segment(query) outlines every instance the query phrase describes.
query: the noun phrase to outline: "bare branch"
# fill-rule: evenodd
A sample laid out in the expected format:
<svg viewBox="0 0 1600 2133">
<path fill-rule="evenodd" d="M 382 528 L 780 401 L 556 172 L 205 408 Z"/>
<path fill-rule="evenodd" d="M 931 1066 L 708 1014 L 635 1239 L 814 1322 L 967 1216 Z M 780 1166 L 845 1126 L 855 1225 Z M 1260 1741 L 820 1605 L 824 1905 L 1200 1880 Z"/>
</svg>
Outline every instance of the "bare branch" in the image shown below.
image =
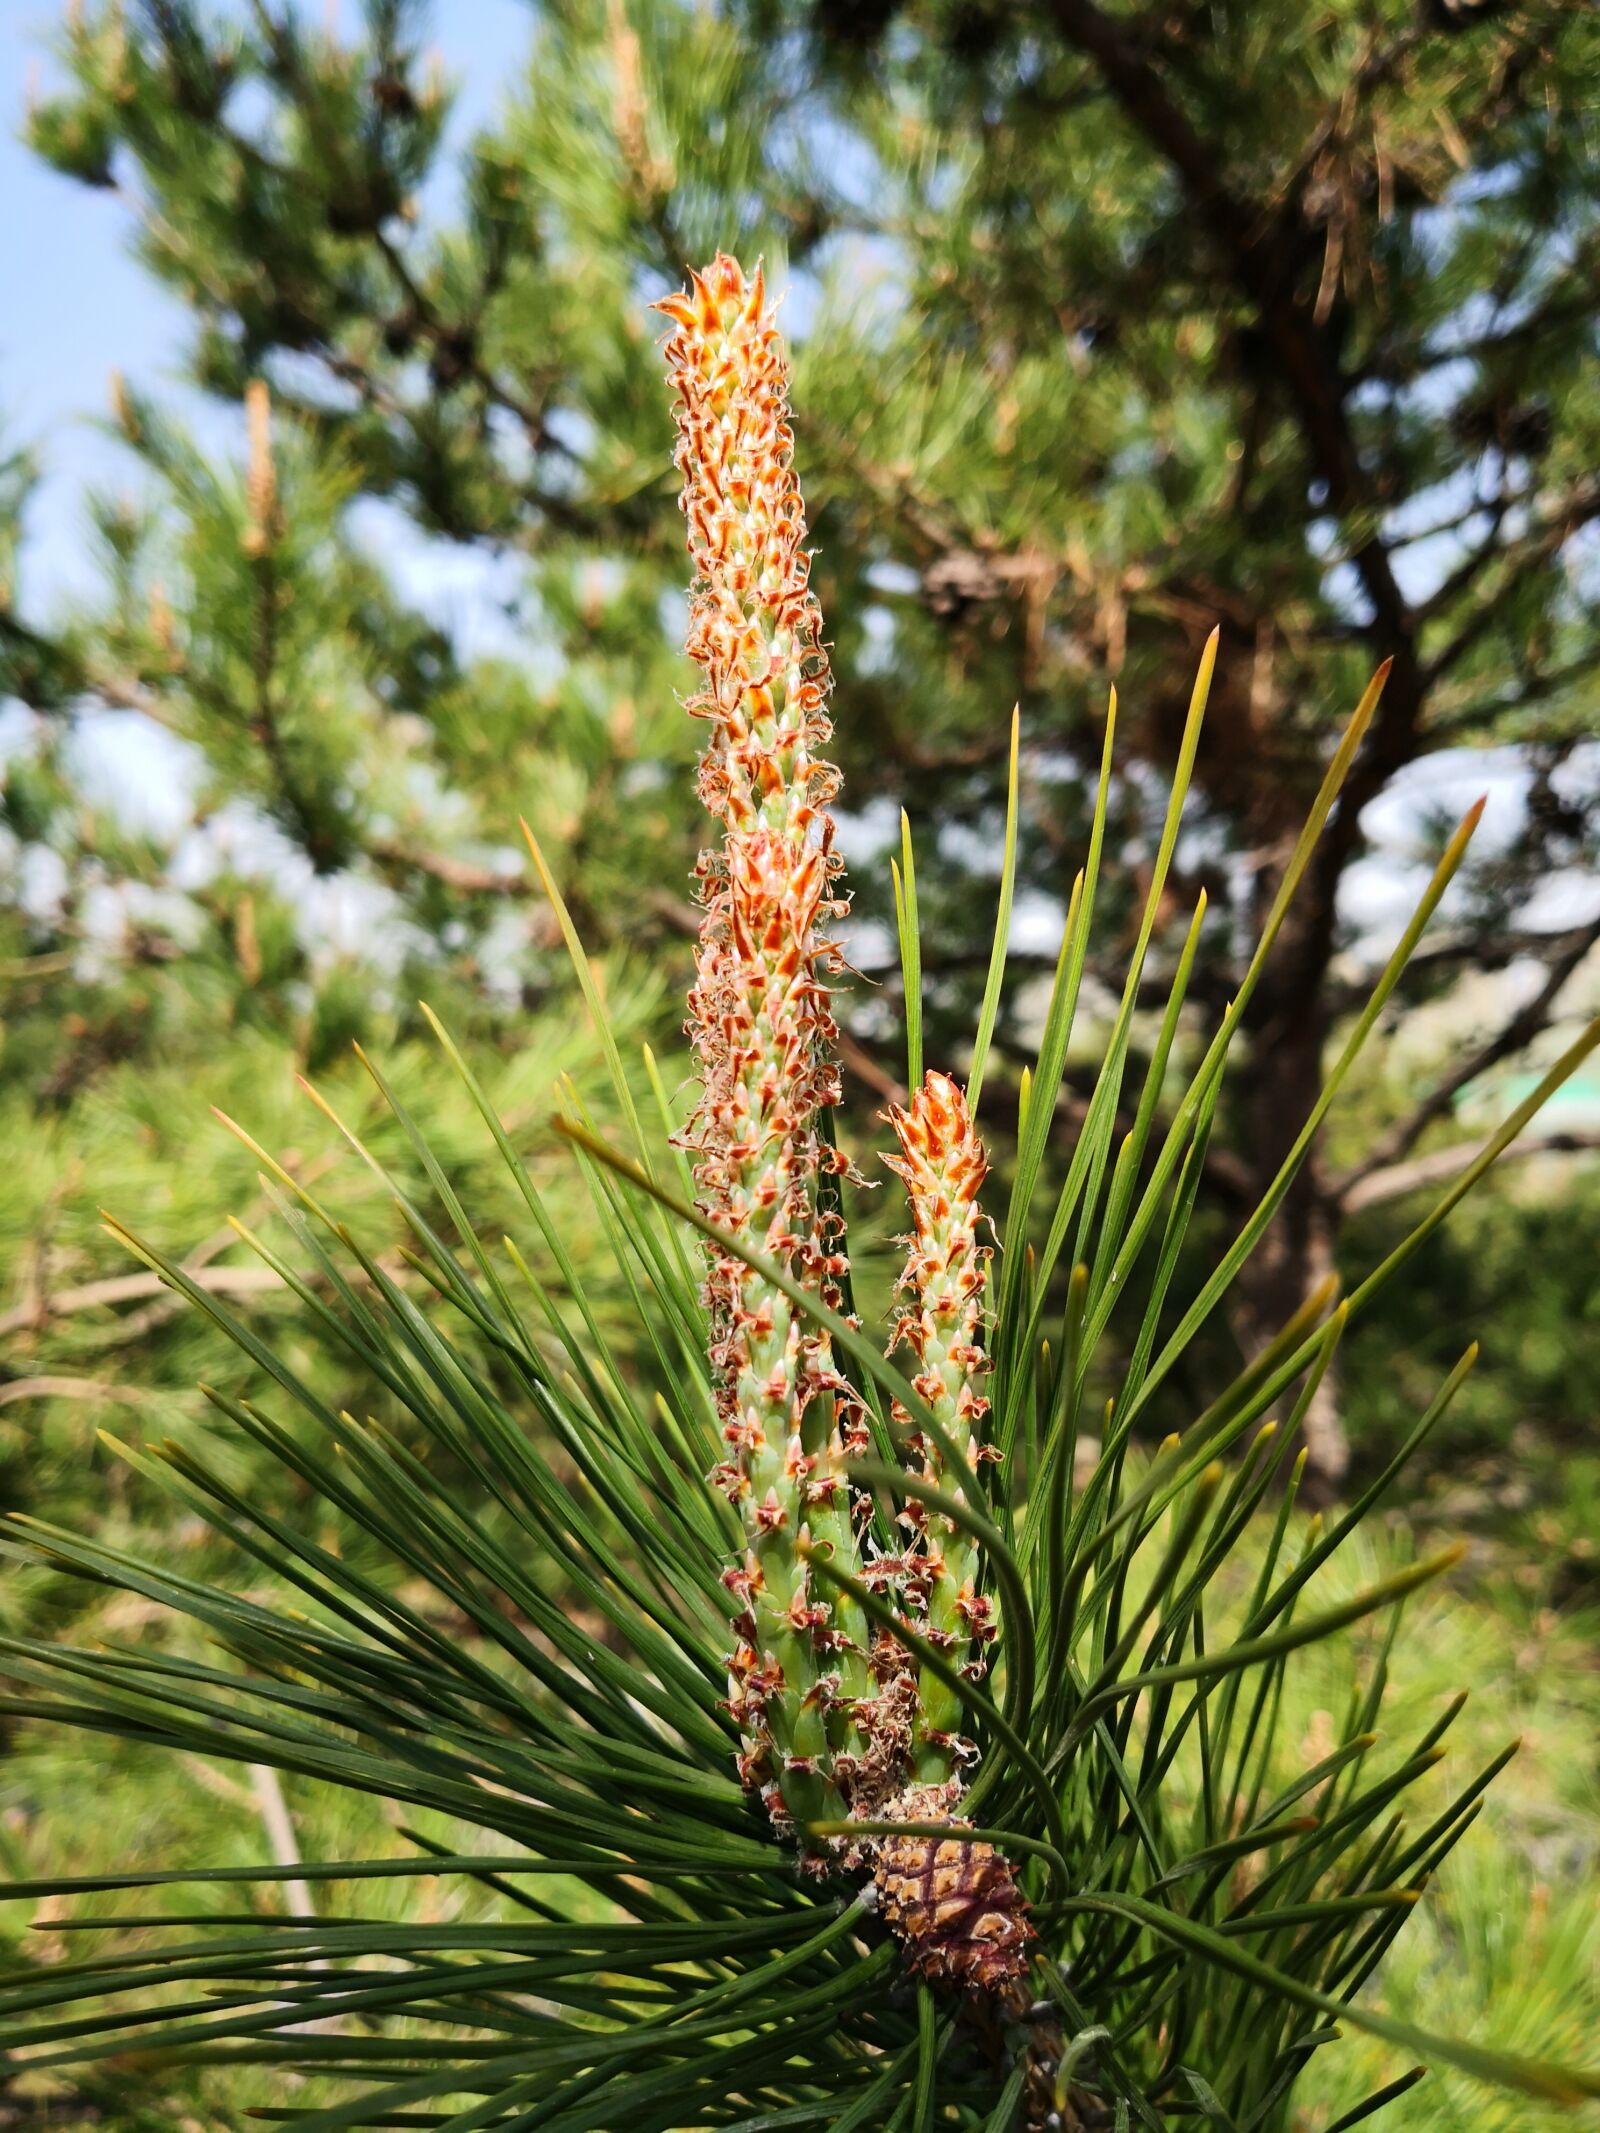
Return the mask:
<svg viewBox="0 0 1600 2133">
<path fill-rule="evenodd" d="M 534 886 L 521 868 L 504 872 L 430 849 L 409 847 L 393 839 L 378 839 L 367 844 L 368 856 L 384 871 L 425 874 L 462 893 L 522 898 L 534 893 Z"/>
<path fill-rule="evenodd" d="M 1567 947 L 1550 961 L 1539 989 L 1490 1037 L 1463 1055 L 1418 1105 L 1383 1134 L 1365 1158 L 1333 1185 L 1333 1195 L 1341 1204 L 1350 1205 L 1352 1193 L 1367 1179 L 1401 1161 L 1431 1124 L 1445 1116 L 1459 1092 L 1484 1073 L 1521 1050 L 1549 1024 L 1560 992 L 1600 937 L 1600 919 L 1567 935 Z"/>
<path fill-rule="evenodd" d="M 1546 565 L 1576 532 L 1600 515 L 1600 476 L 1590 476 L 1572 486 L 1518 541 L 1495 552 L 1492 535 L 1459 568 L 1454 578 L 1464 583 L 1489 561 L 1500 563 L 1493 584 L 1449 641 L 1427 664 L 1424 681 L 1430 686 L 1452 670 L 1479 639 L 1493 627 L 1517 581 L 1530 569 Z M 1449 579 L 1430 605 L 1435 607 L 1461 587 Z"/>
<path fill-rule="evenodd" d="M 169 1293 L 171 1286 L 153 1271 L 110 1277 L 73 1288 L 56 1291 L 19 1305 L 0 1315 L 0 1337 L 41 1327 L 52 1320 Z M 283 1285 L 279 1276 L 266 1266 L 229 1266 L 194 1269 L 188 1276 L 196 1286 L 210 1293 L 246 1295 L 276 1289 Z"/>
<path fill-rule="evenodd" d="M 301 1855 L 294 1827 L 276 1770 L 266 1764 L 254 1763 L 248 1766 L 261 1819 L 275 1864 L 287 1867 L 301 1864 Z M 317 1910 L 308 1885 L 302 1877 L 286 1879 L 282 1886 L 285 1903 L 292 1914 L 312 1918 Z M 321 2023 L 300 2025 L 307 2028 L 328 2026 Z"/>
<path fill-rule="evenodd" d="M 1341 1199 L 1341 1213 L 1348 1217 L 1420 1189 L 1447 1183 L 1467 1167 L 1481 1151 L 1477 1142 L 1432 1151 L 1373 1171 L 1352 1184 Z M 1559 1132 L 1524 1137 L 1510 1144 L 1500 1159 L 1501 1163 L 1545 1155 L 1600 1151 L 1600 1130 Z"/>
<path fill-rule="evenodd" d="M 139 1407 L 165 1400 L 170 1396 L 145 1389 L 72 1375 L 38 1375 L 16 1379 L 0 1385 L 0 1408 L 31 1399 L 70 1398 L 124 1404 Z"/>
<path fill-rule="evenodd" d="M 1442 934 L 1426 941 L 1414 951 L 1405 968 L 1404 980 L 1469 963 L 1481 971 L 1499 971 L 1518 961 L 1533 959 L 1548 965 L 1569 955 L 1575 947 L 1581 957 L 1593 940 L 1593 927 L 1585 926 L 1558 930 L 1532 928 L 1479 932 L 1468 929 Z M 1336 989 L 1340 1007 L 1364 1004 L 1373 989 L 1370 972 L 1352 977 Z"/>
</svg>

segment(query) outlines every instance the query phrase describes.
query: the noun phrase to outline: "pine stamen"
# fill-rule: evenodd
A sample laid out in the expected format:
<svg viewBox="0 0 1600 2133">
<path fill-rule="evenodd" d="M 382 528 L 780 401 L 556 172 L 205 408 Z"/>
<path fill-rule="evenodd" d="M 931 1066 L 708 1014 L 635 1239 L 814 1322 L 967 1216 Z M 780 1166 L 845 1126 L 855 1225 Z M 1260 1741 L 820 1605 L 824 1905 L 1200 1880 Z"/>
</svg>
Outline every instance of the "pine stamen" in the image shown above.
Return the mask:
<svg viewBox="0 0 1600 2133">
<path fill-rule="evenodd" d="M 675 391 L 683 507 L 695 573 L 687 647 L 705 682 L 687 708 L 710 728 L 699 771 L 700 796 L 725 833 L 697 867 L 703 913 L 688 1026 L 700 1063 L 702 1094 L 687 1132 L 702 1210 L 836 1309 L 847 1267 L 838 1221 L 825 1207 L 820 1182 L 844 1169 L 823 1123 L 840 1098 L 829 984 L 842 965 L 826 925 L 843 912 L 829 807 L 839 776 L 827 759 L 829 670 L 810 573 L 804 505 L 792 465 L 787 363 L 759 268 L 750 280 L 725 254 L 659 307 L 675 325 L 665 349 Z M 837 1817 L 900 1782 L 906 1726 L 872 1663 L 868 1622 L 853 1600 L 814 1587 L 803 1550 L 824 1550 L 841 1569 L 860 1575 L 856 1512 L 845 1463 L 869 1443 L 860 1404 L 835 1366 L 831 1342 L 769 1281 L 728 1251 L 712 1253 L 707 1288 L 714 1379 L 727 1456 L 714 1477 L 743 1516 L 747 1553 L 730 1580 L 742 1601 L 729 1698 L 745 1742 L 741 1768 L 782 1824 Z"/>
<path fill-rule="evenodd" d="M 959 1083 L 930 1070 L 906 1109 L 892 1106 L 888 1115 L 902 1152 L 885 1160 L 906 1182 L 914 1224 L 901 1283 L 912 1299 L 898 1314 L 891 1346 L 908 1348 L 918 1362 L 913 1385 L 972 1468 L 998 1456 L 982 1434 L 989 1403 L 979 1388 L 990 1366 L 984 1345 L 989 1247 L 979 1243 L 980 1193 L 989 1166 Z M 997 1634 L 990 1600 L 977 1589 L 981 1567 L 977 1543 L 956 1521 L 913 1500 L 902 1515 L 913 1529 L 918 1563 L 905 1582 L 916 1628 L 973 1674 L 981 1673 L 985 1649 Z M 927 1785 L 956 1776 L 975 1751 L 959 1730 L 963 1714 L 959 1697 L 931 1677 L 922 1681 L 915 1774 Z M 910 1439 L 926 1481 L 962 1500 L 962 1491 L 947 1478 L 943 1453 L 934 1438 L 918 1432 Z M 896 1420 L 909 1425 L 907 1410 L 896 1407 Z"/>
</svg>

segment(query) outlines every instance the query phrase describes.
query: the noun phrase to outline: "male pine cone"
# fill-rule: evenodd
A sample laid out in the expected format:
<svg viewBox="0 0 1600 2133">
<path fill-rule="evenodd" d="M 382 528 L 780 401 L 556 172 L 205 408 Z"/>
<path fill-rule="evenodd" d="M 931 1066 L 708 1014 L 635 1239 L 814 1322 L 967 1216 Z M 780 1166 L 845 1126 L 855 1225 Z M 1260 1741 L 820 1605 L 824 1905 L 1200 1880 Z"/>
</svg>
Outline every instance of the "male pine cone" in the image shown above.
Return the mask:
<svg viewBox="0 0 1600 2133">
<path fill-rule="evenodd" d="M 845 1240 L 817 1180 L 840 1165 L 823 1126 L 839 1090 L 828 982 L 840 959 L 821 927 L 842 911 L 828 806 L 838 775 L 826 759 L 828 667 L 809 570 L 804 503 L 792 463 L 785 355 L 762 281 L 723 254 L 664 303 L 688 541 L 695 572 L 688 648 L 705 681 L 688 708 L 708 726 L 699 791 L 724 834 L 699 867 L 703 914 L 690 1016 L 703 1090 L 688 1131 L 702 1211 L 836 1310 L 843 1306 Z M 1009 1862 L 991 1845 L 933 1833 L 834 1839 L 831 1853 L 814 1854 L 808 1822 L 947 1821 L 958 1807 L 971 1746 L 954 1729 L 960 1706 L 943 1684 L 919 1680 L 908 1649 L 888 1635 L 873 1640 L 864 1610 L 844 1593 L 825 1594 L 809 1572 L 817 1556 L 893 1599 L 904 1619 L 974 1674 L 992 1630 L 970 1538 L 950 1521 L 908 1505 L 905 1552 L 864 1562 L 858 1536 L 872 1505 L 848 1483 L 847 1464 L 871 1445 L 863 1412 L 822 1333 L 736 1251 L 712 1253 L 706 1293 L 725 1459 L 713 1478 L 741 1514 L 746 1546 L 725 1580 L 739 1603 L 729 1697 L 743 1740 L 741 1770 L 782 1830 L 796 1834 L 815 1863 L 873 1867 L 882 1913 L 920 1974 L 987 2000 L 1024 1978 L 1033 1934 Z M 916 1226 L 904 1283 L 914 1296 L 895 1333 L 919 1357 L 918 1391 L 981 1458 L 984 1251 L 975 1238 L 983 1158 L 958 1086 L 936 1074 L 895 1123 Z M 917 1444 L 926 1478 L 942 1478 L 937 1447 Z"/>
</svg>

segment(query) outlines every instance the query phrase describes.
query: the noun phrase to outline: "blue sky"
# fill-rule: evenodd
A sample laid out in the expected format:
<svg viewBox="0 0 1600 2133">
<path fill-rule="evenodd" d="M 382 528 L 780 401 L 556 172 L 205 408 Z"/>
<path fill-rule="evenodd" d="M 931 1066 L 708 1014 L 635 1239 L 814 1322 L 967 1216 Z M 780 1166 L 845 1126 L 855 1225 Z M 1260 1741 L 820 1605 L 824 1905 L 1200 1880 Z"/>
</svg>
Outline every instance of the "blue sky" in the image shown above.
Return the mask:
<svg viewBox="0 0 1600 2133">
<path fill-rule="evenodd" d="M 32 157 L 20 137 L 30 86 L 47 91 L 60 72 L 51 52 L 65 12 L 65 0 L 0 0 L 0 339 L 0 436 L 9 447 L 26 442 L 41 455 L 46 477 L 30 516 L 26 589 L 30 604 L 58 600 L 90 579 L 81 557 L 83 485 L 115 478 L 117 449 L 93 423 L 108 411 L 108 375 L 114 366 L 142 387 L 172 388 L 179 372 L 187 327 L 182 307 L 167 299 L 131 255 L 132 218 L 124 201 L 57 176 Z M 432 37 L 460 91 L 452 119 L 452 142 L 458 142 L 491 116 L 504 88 L 519 75 L 530 42 L 531 12 L 524 0 L 443 0 L 432 9 Z M 338 0 L 348 30 L 359 23 L 359 0 Z"/>
</svg>

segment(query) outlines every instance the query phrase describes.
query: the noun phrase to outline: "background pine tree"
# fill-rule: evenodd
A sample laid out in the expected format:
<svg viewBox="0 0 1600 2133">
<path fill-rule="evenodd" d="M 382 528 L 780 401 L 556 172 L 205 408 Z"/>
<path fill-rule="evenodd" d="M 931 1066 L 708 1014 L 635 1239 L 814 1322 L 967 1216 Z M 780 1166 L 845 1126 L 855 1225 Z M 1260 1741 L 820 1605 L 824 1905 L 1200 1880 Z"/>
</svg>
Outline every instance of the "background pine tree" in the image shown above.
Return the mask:
<svg viewBox="0 0 1600 2133">
<path fill-rule="evenodd" d="M 194 310 L 194 377 L 228 402 L 271 380 L 284 465 L 281 538 L 256 555 L 234 521 L 247 504 L 136 388 L 117 387 L 117 424 L 146 471 L 138 506 L 99 511 L 114 601 L 47 648 L 13 626 L 11 687 L 63 726 L 86 699 L 136 704 L 200 754 L 206 815 L 248 807 L 317 881 L 363 883 L 407 934 L 480 971 L 525 928 L 505 824 L 519 807 L 567 854 L 588 937 L 671 938 L 696 831 L 672 775 L 690 746 L 674 707 L 678 531 L 656 444 L 660 396 L 637 303 L 721 240 L 767 251 L 794 283 L 789 322 L 818 424 L 820 584 L 850 682 L 844 768 L 884 828 L 898 800 L 945 828 L 927 968 L 935 1006 L 956 1017 L 985 951 L 982 895 L 1003 800 L 1006 706 L 1023 707 L 1022 920 L 1058 909 L 1110 671 L 1152 768 L 1169 760 L 1199 637 L 1221 619 L 1223 702 L 1198 772 L 1208 820 L 1184 863 L 1246 921 L 1264 907 L 1353 676 L 1394 657 L 1382 723 L 1294 939 L 1252 1010 L 1252 1071 L 1207 1182 L 1218 1205 L 1241 1205 L 1275 1169 L 1351 985 L 1377 850 L 1400 867 L 1427 853 L 1429 755 L 1499 744 L 1498 830 L 1416 987 L 1446 997 L 1484 968 L 1516 975 L 1436 1020 L 1449 1054 L 1375 1094 L 1368 1131 L 1312 1166 L 1260 1260 L 1235 1331 L 1248 1345 L 1335 1259 L 1344 1221 L 1414 1183 L 1414 1159 L 1447 1141 L 1455 1099 L 1574 1007 L 1573 978 L 1600 933 L 1591 895 L 1548 893 L 1592 863 L 1596 441 L 1592 80 L 1600 30 L 1571 7 L 1183 11 L 1124 18 L 1075 4 L 627 10 L 583 1 L 538 11 L 528 87 L 466 154 L 457 219 L 420 216 L 446 104 L 416 8 L 374 4 L 345 42 L 283 10 L 81 9 L 63 37 L 70 84 L 32 112 L 37 147 L 86 183 L 128 182 L 150 268 Z M 526 652 L 470 662 L 400 599 L 351 532 L 381 501 L 435 540 L 491 554 Z M 892 1001 L 864 1001 L 850 1031 L 887 1094 Z M 1148 793 L 1130 776 L 1118 804 L 1130 888 L 1149 840 Z M 1318 1401 L 1317 1462 L 1335 1480 L 1345 1455 L 1333 1401 Z M 1212 951 L 1199 996 L 1228 998 L 1238 969 Z M 857 959 L 885 971 L 880 934 L 864 928 Z M 123 1028 L 95 1032 L 81 1059 L 132 1040 Z"/>
</svg>

